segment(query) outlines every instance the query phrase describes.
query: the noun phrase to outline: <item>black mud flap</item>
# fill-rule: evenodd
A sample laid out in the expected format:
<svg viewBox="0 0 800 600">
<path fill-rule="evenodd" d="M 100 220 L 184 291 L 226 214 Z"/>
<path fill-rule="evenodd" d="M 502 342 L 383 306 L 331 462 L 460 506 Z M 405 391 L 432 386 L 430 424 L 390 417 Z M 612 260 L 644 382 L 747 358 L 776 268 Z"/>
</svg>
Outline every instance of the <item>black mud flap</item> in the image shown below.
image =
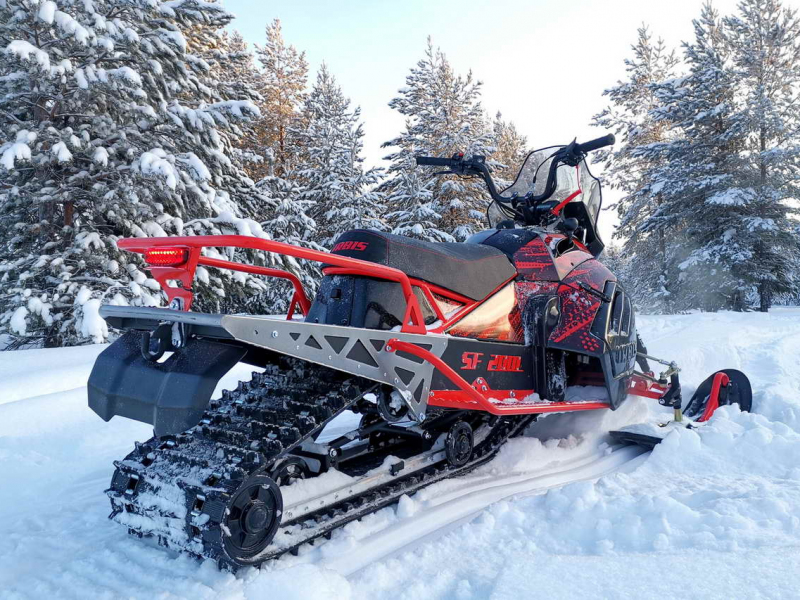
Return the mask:
<svg viewBox="0 0 800 600">
<path fill-rule="evenodd" d="M 147 360 L 141 354 L 142 332 L 128 331 L 98 356 L 88 382 L 89 407 L 106 421 L 117 415 L 153 425 L 156 436 L 181 433 L 198 423 L 220 378 L 245 356 L 246 347 L 194 338 L 189 339 L 185 346 L 161 363 Z"/>
</svg>

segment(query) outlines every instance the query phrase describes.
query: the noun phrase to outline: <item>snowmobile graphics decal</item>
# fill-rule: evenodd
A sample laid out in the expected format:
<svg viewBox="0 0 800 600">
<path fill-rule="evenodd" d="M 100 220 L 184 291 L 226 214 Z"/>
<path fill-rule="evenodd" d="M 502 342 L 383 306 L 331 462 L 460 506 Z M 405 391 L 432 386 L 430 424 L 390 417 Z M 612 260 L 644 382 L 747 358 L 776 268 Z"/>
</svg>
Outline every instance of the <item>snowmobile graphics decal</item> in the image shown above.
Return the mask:
<svg viewBox="0 0 800 600">
<path fill-rule="evenodd" d="M 357 241 L 345 241 L 337 243 L 331 250 L 333 252 L 348 250 L 362 251 L 366 250 L 369 245 L 369 242 Z"/>
<path fill-rule="evenodd" d="M 472 382 L 477 378 L 483 379 L 491 390 L 529 390 L 533 388 L 533 381 L 531 373 L 527 371 L 525 366 L 532 363 L 531 347 L 515 344 L 464 339 L 450 338 L 441 358 L 446 363 L 463 374 L 467 381 Z M 435 370 L 432 376 L 431 390 L 452 390 L 457 389 L 453 383 L 438 371 Z"/>
<path fill-rule="evenodd" d="M 577 268 L 573 269 L 563 280 L 558 289 L 558 294 L 561 301 L 561 319 L 551 334 L 549 340 L 552 347 L 596 355 L 602 353 L 604 347 L 603 340 L 592 328 L 599 310 L 603 303 L 602 296 L 607 282 L 616 282 L 615 276 L 597 260 L 592 259 L 584 262 Z M 594 290 L 598 293 L 592 293 L 580 285 L 582 284 Z"/>
<path fill-rule="evenodd" d="M 559 277 L 550 252 L 544 242 L 540 237 L 536 237 L 524 246 L 520 248 L 514 253 L 513 260 L 519 274 L 518 279 L 533 281 L 558 281 Z"/>
<path fill-rule="evenodd" d="M 521 367 L 522 360 L 522 356 L 491 354 L 487 366 L 488 371 L 513 372 L 523 372 Z M 485 354 L 480 352 L 464 352 L 462 355 L 462 361 L 463 365 L 460 370 L 476 370 L 478 366 L 484 361 Z"/>
</svg>

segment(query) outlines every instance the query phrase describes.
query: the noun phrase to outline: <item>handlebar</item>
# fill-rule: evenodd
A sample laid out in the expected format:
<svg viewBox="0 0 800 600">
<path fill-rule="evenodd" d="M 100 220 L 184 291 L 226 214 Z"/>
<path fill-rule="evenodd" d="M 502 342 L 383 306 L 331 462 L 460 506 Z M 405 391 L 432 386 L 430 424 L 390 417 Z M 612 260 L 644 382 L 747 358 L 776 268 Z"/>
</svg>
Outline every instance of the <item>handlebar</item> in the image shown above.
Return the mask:
<svg viewBox="0 0 800 600">
<path fill-rule="evenodd" d="M 609 133 L 609 134 L 581 144 L 576 144 L 576 150 L 583 154 L 608 146 L 615 144 L 615 137 L 613 133 Z"/>
<path fill-rule="evenodd" d="M 430 157 L 424 156 L 416 156 L 416 164 L 424 166 L 441 166 L 448 167 L 452 166 L 457 159 L 451 158 Z"/>
<path fill-rule="evenodd" d="M 549 198 L 555 192 L 557 184 L 557 169 L 562 164 L 576 166 L 585 158 L 586 153 L 615 144 L 615 136 L 610 133 L 599 138 L 580 144 L 575 141 L 556 150 L 553 155 L 543 193 L 535 195 L 531 192 L 523 197 L 504 197 L 498 191 L 483 156 L 474 156 L 466 159 L 463 154 L 456 154 L 449 158 L 422 156 L 416 156 L 416 165 L 445 167 L 450 170 L 444 173 L 451 173 L 459 175 L 476 175 L 481 177 L 485 182 L 493 200 L 509 208 L 520 218 L 527 222 L 534 218 L 532 213 L 541 203 Z"/>
</svg>

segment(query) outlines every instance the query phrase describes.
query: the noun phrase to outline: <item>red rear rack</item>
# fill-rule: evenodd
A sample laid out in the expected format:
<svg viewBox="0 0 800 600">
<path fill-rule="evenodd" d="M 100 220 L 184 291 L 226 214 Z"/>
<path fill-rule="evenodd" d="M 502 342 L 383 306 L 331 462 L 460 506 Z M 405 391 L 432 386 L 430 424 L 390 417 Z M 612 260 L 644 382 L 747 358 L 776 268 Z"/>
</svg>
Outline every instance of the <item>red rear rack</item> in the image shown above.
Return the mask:
<svg viewBox="0 0 800 600">
<path fill-rule="evenodd" d="M 202 256 L 200 251 L 205 247 L 232 247 L 270 252 L 318 262 L 350 270 L 352 273 L 396 282 L 400 284 L 406 301 L 406 308 L 402 328 L 403 332 L 425 334 L 426 330 L 420 307 L 412 288 L 412 283 L 405 273 L 395 268 L 270 240 L 238 235 L 159 237 L 151 238 L 124 238 L 116 242 L 119 248 L 143 254 L 155 248 L 182 250 L 186 251 L 185 261 L 179 264 L 150 264 L 149 269 L 154 277 L 162 286 L 170 302 L 175 298 L 181 298 L 183 310 L 189 310 L 193 299 L 192 284 L 197 266 L 201 265 L 285 279 L 292 283 L 294 291 L 287 317 L 290 319 L 297 307 L 306 315 L 310 307 L 310 302 L 298 278 L 293 274 L 286 271 Z"/>
</svg>

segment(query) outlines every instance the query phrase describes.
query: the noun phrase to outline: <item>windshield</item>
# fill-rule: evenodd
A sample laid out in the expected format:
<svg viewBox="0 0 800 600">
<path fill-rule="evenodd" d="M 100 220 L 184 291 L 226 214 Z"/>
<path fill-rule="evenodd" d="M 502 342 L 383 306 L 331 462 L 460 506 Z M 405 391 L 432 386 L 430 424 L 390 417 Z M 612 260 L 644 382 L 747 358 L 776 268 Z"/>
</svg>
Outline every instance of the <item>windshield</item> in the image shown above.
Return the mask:
<svg viewBox="0 0 800 600">
<path fill-rule="evenodd" d="M 581 161 L 575 168 L 564 164 L 560 165 L 557 170 L 557 183 L 555 192 L 546 200 L 556 206 L 564 201 L 583 202 L 586 206 L 592 224 L 596 226 L 597 219 L 601 204 L 601 194 L 599 181 L 591 174 L 585 161 Z M 520 198 L 531 192 L 535 195 L 541 195 L 545 190 L 548 175 L 554 155 L 562 146 L 556 146 L 533 151 L 526 158 L 513 184 L 501 192 L 503 196 L 509 197 L 513 195 Z"/>
</svg>

